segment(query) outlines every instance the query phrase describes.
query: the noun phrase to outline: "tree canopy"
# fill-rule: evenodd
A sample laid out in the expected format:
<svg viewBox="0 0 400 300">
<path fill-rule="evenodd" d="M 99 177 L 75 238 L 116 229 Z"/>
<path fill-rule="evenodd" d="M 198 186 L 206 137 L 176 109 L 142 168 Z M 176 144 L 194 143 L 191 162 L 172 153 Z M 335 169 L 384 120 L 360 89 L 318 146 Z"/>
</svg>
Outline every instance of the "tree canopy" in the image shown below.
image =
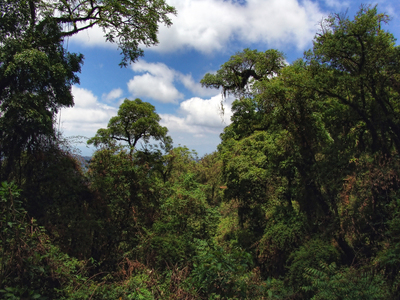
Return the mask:
<svg viewBox="0 0 400 300">
<path fill-rule="evenodd" d="M 250 87 L 253 82 L 271 78 L 278 75 L 281 68 L 285 65 L 283 53 L 273 49 L 268 50 L 263 53 L 256 50 L 244 49 L 244 51 L 231 57 L 229 61 L 223 64 L 216 74 L 207 73 L 201 81 L 202 86 L 210 88 L 222 88 L 223 95 L 231 94 L 237 97 L 251 95 L 251 89 Z"/>
<path fill-rule="evenodd" d="M 117 44 L 123 56 L 121 65 L 125 66 L 130 62 L 134 61 L 144 53 L 140 46 L 151 46 L 158 43 L 157 35 L 159 23 L 163 23 L 168 26 L 172 24 L 168 15 L 176 13 L 175 9 L 163 0 L 152 0 L 148 1 L 138 0 L 130 0 L 118 1 L 108 0 L 104 1 L 92 0 L 60 1 L 26 0 L 18 1 L 4 0 L 1 4 L 2 24 L 0 28 L 2 40 L 6 38 L 21 38 L 31 34 L 31 41 L 35 42 L 34 35 L 39 33 L 44 24 L 51 22 L 61 29 L 57 40 L 52 41 L 57 43 L 65 38 L 92 27 L 97 26 L 103 29 L 107 41 Z"/>
<path fill-rule="evenodd" d="M 99 129 L 95 137 L 88 140 L 88 144 L 94 144 L 95 146 L 104 145 L 109 145 L 114 141 L 126 142 L 129 147 L 132 151 L 140 139 L 147 143 L 149 142 L 150 138 L 164 142 L 168 142 L 170 140 L 167 136 L 167 128 L 160 125 L 159 123 L 160 119 L 159 115 L 155 112 L 155 107 L 149 103 L 143 101 L 138 98 L 132 101 L 127 99 L 126 98 L 119 108 L 117 116 L 111 118 L 106 129 Z"/>
<path fill-rule="evenodd" d="M 168 15 L 176 13 L 174 9 L 162 0 L 146 1 L 137 0 L 131 1 L 95 1 L 91 0 L 65 1 L 26 0 L 18 1 L 4 0 L 0 4 L 0 110 L 0 159 L 3 163 L 0 170 L 0 179 L 6 179 L 14 167 L 16 162 L 24 151 L 32 152 L 44 140 L 55 141 L 54 118 L 60 107 L 71 107 L 74 103 L 71 91 L 71 86 L 78 83 L 83 58 L 82 54 L 69 53 L 63 46 L 64 39 L 86 29 L 97 26 L 104 30 L 107 41 L 117 44 L 121 51 L 122 57 L 121 66 L 125 66 L 143 54 L 140 45 L 149 46 L 157 44 L 158 24 L 172 25 Z"/>
<path fill-rule="evenodd" d="M 341 18 L 339 14 L 327 19 L 322 29 L 323 34 L 316 36 L 313 50 L 307 53 L 307 60 L 316 82 L 315 87 L 320 94 L 337 99 L 340 103 L 348 107 L 354 115 L 354 121 L 358 122 L 359 141 L 366 147 L 370 147 L 374 152 L 382 150 L 387 156 L 393 143 L 400 152 L 400 129 L 399 108 L 397 100 L 400 68 L 400 52 L 399 47 L 395 46 L 395 37 L 390 33 L 382 30 L 382 23 L 388 22 L 388 15 L 378 14 L 376 10 L 363 7 L 353 21 Z"/>
<path fill-rule="evenodd" d="M 9 39 L 0 45 L 5 62 L 1 62 L 2 104 L 1 134 L 0 154 L 2 174 L 13 158 L 15 168 L 4 178 L 15 179 L 17 183 L 0 183 L 0 296 L 6 299 L 292 299 L 300 300 L 317 299 L 398 299 L 400 291 L 400 236 L 399 83 L 399 49 L 393 36 L 382 29 L 381 23 L 388 20 L 386 15 L 378 14 L 376 7 L 363 7 L 353 20 L 335 14 L 324 21 L 314 40 L 313 48 L 301 59 L 287 65 L 277 50 L 262 52 L 247 49 L 235 55 L 214 74 L 207 74 L 202 82 L 205 86 L 219 88 L 226 94 L 234 95 L 232 123 L 224 129 L 217 152 L 200 158 L 185 146 L 173 148 L 154 106 L 139 99 L 124 101 L 106 129 L 100 129 L 89 142 L 99 146 L 88 164 L 78 161 L 69 151 L 60 149 L 51 127 L 41 126 L 41 118 L 51 120 L 52 113 L 60 107 L 72 104 L 68 88 L 57 90 L 58 86 L 73 84 L 81 63 L 80 57 L 69 54 L 57 43 L 44 43 L 38 48 Z M 38 38 L 54 37 L 57 42 L 64 31 L 54 22 L 47 22 Z M 30 9 L 18 11 L 18 4 L 0 3 L 29 25 Z M 24 34 L 24 30 L 8 20 L 0 25 Z M 151 146 L 152 139 L 162 142 L 161 150 Z M 146 143 L 144 149 L 136 149 L 140 139 Z"/>
</svg>

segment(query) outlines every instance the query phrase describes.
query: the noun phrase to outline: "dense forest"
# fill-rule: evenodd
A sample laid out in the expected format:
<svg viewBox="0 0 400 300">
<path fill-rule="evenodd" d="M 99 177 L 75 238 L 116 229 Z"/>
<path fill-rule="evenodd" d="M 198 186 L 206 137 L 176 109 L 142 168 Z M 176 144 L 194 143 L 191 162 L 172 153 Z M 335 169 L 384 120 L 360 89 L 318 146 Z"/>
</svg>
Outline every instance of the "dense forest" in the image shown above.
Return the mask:
<svg viewBox="0 0 400 300">
<path fill-rule="evenodd" d="M 221 66 L 216 74 L 206 74 L 201 82 L 204 87 L 221 89 L 224 95 L 234 95 L 232 123 L 224 129 L 217 152 L 200 157 L 185 146 L 175 147 L 154 106 L 139 99 L 123 101 L 115 117 L 89 141 L 97 149 L 89 163 L 84 162 L 57 131 L 54 122 L 58 109 L 73 105 L 71 86 L 77 83 L 83 55 L 66 52 L 62 45 L 63 39 L 85 29 L 78 21 L 87 20 L 86 26 L 97 24 L 109 30 L 108 40 L 117 42 L 122 51 L 122 67 L 142 55 L 139 45 L 156 45 L 157 23 L 171 24 L 168 15 L 175 10 L 161 1 L 135 1 L 136 7 L 129 1 L 84 1 L 72 10 L 73 1 L 1 1 L 0 50 L 0 299 L 400 299 L 400 51 L 392 34 L 381 28 L 390 18 L 373 7 L 362 7 L 354 19 L 338 14 L 324 20 L 315 36 L 312 48 L 293 64 L 287 64 L 284 55 L 276 50 L 261 51 L 245 49 Z M 126 30 L 135 25 L 136 31 Z"/>
</svg>

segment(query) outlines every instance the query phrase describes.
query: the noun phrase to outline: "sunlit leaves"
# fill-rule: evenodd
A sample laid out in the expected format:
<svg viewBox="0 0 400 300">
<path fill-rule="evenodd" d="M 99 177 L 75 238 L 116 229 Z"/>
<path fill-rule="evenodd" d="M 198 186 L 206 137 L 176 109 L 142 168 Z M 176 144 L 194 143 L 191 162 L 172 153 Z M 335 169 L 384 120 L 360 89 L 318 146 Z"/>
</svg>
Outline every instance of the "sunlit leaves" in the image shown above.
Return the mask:
<svg viewBox="0 0 400 300">
<path fill-rule="evenodd" d="M 160 117 L 155 111 L 155 107 L 149 103 L 141 101 L 140 99 L 131 100 L 125 99 L 123 103 L 120 106 L 117 116 L 111 118 L 106 129 L 99 129 L 95 136 L 88 141 L 88 144 L 93 144 L 97 146 L 103 145 L 108 146 L 112 145 L 116 142 L 122 142 L 124 144 L 129 146 L 131 153 L 140 139 L 146 143 L 149 143 L 150 138 L 169 144 L 171 143 L 170 139 L 166 135 L 168 131 L 166 127 L 159 125 Z"/>
<path fill-rule="evenodd" d="M 229 61 L 222 65 L 216 74 L 207 73 L 201 81 L 201 85 L 211 88 L 222 88 L 223 95 L 231 94 L 236 97 L 249 96 L 252 90 L 251 85 L 256 81 L 269 79 L 279 74 L 281 68 L 285 65 L 284 61 L 284 57 L 282 53 L 276 50 L 268 50 L 263 53 L 256 50 L 245 49 L 245 50 L 231 57 Z"/>
</svg>

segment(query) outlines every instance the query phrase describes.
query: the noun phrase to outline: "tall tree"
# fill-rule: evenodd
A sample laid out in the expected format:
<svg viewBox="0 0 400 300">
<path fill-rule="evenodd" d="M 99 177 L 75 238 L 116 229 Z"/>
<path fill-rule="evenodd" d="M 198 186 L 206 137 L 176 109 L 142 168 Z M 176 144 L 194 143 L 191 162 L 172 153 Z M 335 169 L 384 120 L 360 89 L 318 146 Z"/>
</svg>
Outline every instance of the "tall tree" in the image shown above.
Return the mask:
<svg viewBox="0 0 400 300">
<path fill-rule="evenodd" d="M 79 83 L 78 73 L 83 61 L 82 55 L 68 53 L 63 47 L 63 39 L 96 25 L 104 30 L 107 41 L 117 44 L 121 51 L 122 57 L 121 66 L 126 66 L 129 62 L 133 62 L 144 53 L 138 45 L 150 46 L 157 44 L 158 23 L 171 24 L 168 14 L 175 13 L 174 8 L 168 5 L 162 0 L 152 0 L 148 1 L 136 0 L 112 1 L 83 0 L 65 1 L 25 0 L 17 1 L 5 0 L 0 2 L 0 111 L 0 157 L 1 161 L 0 179 L 6 179 L 10 174 L 15 172 L 16 161 L 19 161 L 24 150 L 31 151 L 44 139 L 56 140 L 53 128 L 53 119 L 59 108 L 74 105 L 70 88 L 72 84 Z"/>
<path fill-rule="evenodd" d="M 70 89 L 71 85 L 80 82 L 76 74 L 80 69 L 83 59 L 82 55 L 68 53 L 63 48 L 60 42 L 61 31 L 59 26 L 50 19 L 46 18 L 37 26 L 31 25 L 30 14 L 29 10 L 25 9 L 18 11 L 18 7 L 8 6 L 2 2 L 2 12 L 5 16 L 4 26 L 0 28 L 0 35 L 2 39 L 0 46 L 0 108 L 1 112 L 0 119 L 0 156 L 4 161 L 0 174 L 2 180 L 6 179 L 11 172 L 16 161 L 20 160 L 21 152 L 26 151 L 31 154 L 36 149 L 43 139 L 54 139 L 53 119 L 59 108 L 73 105 L 73 99 Z"/>
<path fill-rule="evenodd" d="M 309 65 L 316 83 L 315 88 L 322 94 L 336 99 L 351 110 L 357 123 L 358 139 L 361 146 L 370 149 L 374 152 L 382 151 L 388 156 L 393 145 L 400 152 L 400 137 L 399 98 L 400 47 L 395 45 L 395 39 L 392 34 L 382 29 L 382 23 L 386 23 L 390 18 L 386 15 L 377 13 L 377 8 L 363 7 L 352 21 L 339 15 L 334 15 L 326 20 L 322 26 L 321 33 L 316 36 L 313 50 L 308 53 L 307 57 Z"/>
<path fill-rule="evenodd" d="M 268 79 L 278 75 L 280 70 L 285 65 L 283 54 L 277 50 L 271 49 L 264 52 L 259 52 L 256 50 L 244 49 L 244 51 L 232 56 L 229 61 L 222 65 L 216 74 L 207 73 L 201 81 L 202 86 L 210 88 L 222 88 L 223 95 L 231 94 L 237 97 L 250 96 L 252 92 L 251 87 L 251 82 Z"/>
<path fill-rule="evenodd" d="M 37 33 L 40 28 L 50 20 L 61 28 L 61 33 L 58 37 L 60 41 L 65 38 L 92 27 L 97 26 L 104 30 L 107 41 L 117 44 L 123 55 L 121 65 L 125 65 L 141 56 L 144 52 L 138 45 L 151 46 L 158 43 L 157 35 L 159 23 L 163 23 L 169 27 L 172 23 L 168 14 L 176 14 L 175 9 L 163 0 L 125 0 L 121 1 L 107 0 L 77 0 L 69 1 L 61 0 L 55 1 L 33 0 L 24 0 L 20 1 L 4 0 L 0 6 L 1 12 L 4 19 L 0 28 L 6 32 L 5 36 L 11 36 L 10 32 L 18 30 L 20 34 L 29 33 Z"/>
<path fill-rule="evenodd" d="M 116 142 L 124 142 L 129 146 L 131 153 L 140 139 L 148 143 L 151 138 L 169 144 L 171 143 L 171 139 L 167 135 L 167 128 L 160 125 L 159 123 L 160 119 L 159 115 L 155 112 L 155 107 L 149 103 L 143 101 L 138 98 L 132 101 L 127 99 L 126 98 L 119 108 L 117 116 L 111 118 L 106 129 L 99 129 L 96 134 L 96 136 L 88 140 L 88 144 L 94 144 L 95 146 L 112 144 Z"/>
<path fill-rule="evenodd" d="M 256 80 L 251 86 L 248 97 L 242 97 L 234 102 L 232 124 L 225 128 L 219 148 L 223 163 L 222 172 L 226 182 L 225 196 L 229 202 L 233 198 L 238 209 L 239 220 L 247 231 L 246 237 L 251 237 L 250 243 L 240 242 L 245 247 L 256 247 L 258 261 L 266 276 L 284 276 L 291 281 L 291 286 L 295 289 L 304 284 L 304 266 L 318 268 L 315 257 L 327 263 L 335 261 L 339 264 L 350 266 L 360 265 L 373 269 L 373 262 L 380 250 L 386 247 L 387 272 L 393 272 L 394 260 L 389 259 L 397 250 L 390 246 L 392 238 L 386 233 L 397 220 L 397 215 L 392 214 L 389 207 L 397 207 L 398 168 L 395 163 L 399 149 L 399 91 L 398 87 L 399 61 L 399 47 L 395 45 L 393 36 L 381 29 L 381 23 L 388 20 L 385 15 L 378 14 L 376 8 L 363 7 L 353 20 L 344 19 L 337 15 L 327 19 L 322 30 L 315 38 L 313 49 L 308 52 L 305 58 L 281 69 L 277 75 Z M 202 81 L 244 95 L 243 85 L 229 83 L 235 73 L 228 67 L 233 58 L 214 75 L 210 75 Z M 299 290 L 293 298 L 308 299 L 312 297 Z"/>
</svg>

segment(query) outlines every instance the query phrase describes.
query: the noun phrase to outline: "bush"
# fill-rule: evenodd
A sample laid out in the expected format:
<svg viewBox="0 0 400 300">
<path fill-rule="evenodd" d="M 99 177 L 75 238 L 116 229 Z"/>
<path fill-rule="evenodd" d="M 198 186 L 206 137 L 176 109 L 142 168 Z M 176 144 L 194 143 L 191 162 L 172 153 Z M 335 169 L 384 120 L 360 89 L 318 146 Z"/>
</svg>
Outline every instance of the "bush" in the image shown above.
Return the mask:
<svg viewBox="0 0 400 300">
<path fill-rule="evenodd" d="M 43 227 L 39 227 L 34 219 L 29 219 L 19 199 L 20 190 L 12 183 L 2 182 L 0 189 L 0 210 L 1 214 L 0 225 L 0 294 L 2 299 L 58 299 L 64 295 L 64 287 L 80 284 L 84 279 L 82 272 L 84 269 L 84 264 L 76 259 L 72 259 L 67 255 L 63 253 L 51 243 L 49 238 L 46 234 Z"/>
<path fill-rule="evenodd" d="M 253 264 L 251 255 L 239 249 L 235 249 L 230 253 L 226 252 L 222 247 L 211 247 L 204 245 L 199 245 L 198 250 L 198 254 L 194 259 L 194 268 L 191 274 L 191 281 L 201 295 L 207 299 L 214 297 L 223 297 L 221 298 L 233 297 L 237 299 L 246 299 L 249 294 L 253 292 L 254 285 L 252 283 L 252 279 L 255 274 L 250 270 Z"/>
<path fill-rule="evenodd" d="M 362 299 L 366 300 L 385 299 L 389 298 L 388 290 L 384 280 L 381 274 L 374 274 L 367 272 L 363 272 L 351 267 L 339 269 L 334 262 L 329 265 L 325 263 L 321 263 L 319 268 L 306 268 L 305 277 L 310 283 L 310 285 L 303 286 L 303 291 L 312 292 L 313 294 L 312 300 L 339 300 L 343 299 L 350 300 L 357 300 Z"/>
<path fill-rule="evenodd" d="M 297 250 L 291 253 L 289 260 L 290 264 L 288 268 L 288 273 L 287 277 L 290 285 L 297 289 L 298 288 L 306 283 L 303 275 L 306 269 L 315 268 L 319 267 L 320 263 L 329 263 L 338 262 L 340 258 L 340 255 L 337 249 L 328 242 L 320 239 L 312 239 L 307 242 Z"/>
</svg>

